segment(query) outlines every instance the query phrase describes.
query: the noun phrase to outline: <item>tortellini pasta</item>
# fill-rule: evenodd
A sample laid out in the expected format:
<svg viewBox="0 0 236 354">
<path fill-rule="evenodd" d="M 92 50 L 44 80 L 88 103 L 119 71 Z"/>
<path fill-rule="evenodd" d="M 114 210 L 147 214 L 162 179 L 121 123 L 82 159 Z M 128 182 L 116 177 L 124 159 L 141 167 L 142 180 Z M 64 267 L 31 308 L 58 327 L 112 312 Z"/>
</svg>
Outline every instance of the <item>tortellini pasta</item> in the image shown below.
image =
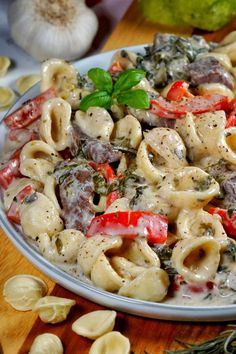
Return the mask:
<svg viewBox="0 0 236 354">
<path fill-rule="evenodd" d="M 38 246 L 40 251 L 44 257 L 54 262 L 59 263 L 76 263 L 78 251 L 80 245 L 84 240 L 84 235 L 80 231 L 72 229 L 66 229 L 56 234 L 51 237 L 46 233 L 39 234 L 37 241 Z"/>
<path fill-rule="evenodd" d="M 57 233 L 63 229 L 63 222 L 60 217 L 58 212 L 52 201 L 48 199 L 45 195 L 41 193 L 35 192 L 35 199 L 27 203 L 25 202 L 20 205 L 19 210 L 21 223 L 24 234 L 32 239 L 36 239 L 41 233 L 46 233 L 51 236 Z"/>
<path fill-rule="evenodd" d="M 48 290 L 48 288 L 45 282 L 39 278 L 35 276 L 24 274 L 20 275 L 17 275 L 10 278 L 5 282 L 3 290 L 3 295 L 5 300 L 15 309 L 21 311 L 27 311 L 32 309 L 37 301 L 41 298 L 45 296 Z"/>
<path fill-rule="evenodd" d="M 46 143 L 40 140 L 33 140 L 24 145 L 20 155 L 20 171 L 23 175 L 39 181 L 44 183 L 48 174 L 52 173 L 54 169 L 54 165 L 61 160 L 60 156 L 54 148 Z"/>
<path fill-rule="evenodd" d="M 77 319 L 72 325 L 72 330 L 76 333 L 80 335 L 94 340 L 107 333 L 112 331 L 114 327 L 115 323 L 116 315 L 117 315 L 115 311 L 109 310 L 99 310 L 97 311 L 93 311 L 82 316 Z"/>
<path fill-rule="evenodd" d="M 81 111 L 77 111 L 75 117 L 75 122 L 84 134 L 88 135 L 90 137 L 100 139 L 105 141 L 109 141 L 114 127 L 114 123 L 109 113 L 104 108 L 96 107 L 91 107 L 85 112 Z"/>
<path fill-rule="evenodd" d="M 76 301 L 70 299 L 53 296 L 47 296 L 43 297 L 37 301 L 38 302 L 34 305 L 33 310 L 33 311 L 37 312 L 41 320 L 46 323 L 51 323 L 53 324 L 61 322 L 65 320 L 72 306 L 76 305 Z"/>
<path fill-rule="evenodd" d="M 61 98 L 54 98 L 47 101 L 43 106 L 40 122 L 39 132 L 41 137 L 49 146 L 54 148 L 57 151 L 61 151 L 65 149 L 70 146 L 71 140 L 71 133 L 72 129 L 71 122 L 71 108 L 70 104 Z"/>
<path fill-rule="evenodd" d="M 139 145 L 142 139 L 142 130 L 141 126 L 139 122 L 134 116 L 130 115 L 126 115 L 125 117 L 121 119 L 116 123 L 115 124 L 114 131 L 113 135 L 115 140 L 122 145 L 123 144 L 124 144 L 131 148 L 137 148 Z"/>
<path fill-rule="evenodd" d="M 50 333 L 44 333 L 42 334 L 37 336 L 34 340 L 28 354 L 63 354 L 63 346 L 61 341 L 59 337 L 54 334 Z"/>
<path fill-rule="evenodd" d="M 214 238 L 207 236 L 203 236 L 198 238 L 189 238 L 178 241 L 176 245 L 173 250 L 172 258 L 173 264 L 179 274 L 181 274 L 187 282 L 194 283 L 204 283 L 211 279 L 215 276 L 220 260 L 220 244 Z"/>
</svg>

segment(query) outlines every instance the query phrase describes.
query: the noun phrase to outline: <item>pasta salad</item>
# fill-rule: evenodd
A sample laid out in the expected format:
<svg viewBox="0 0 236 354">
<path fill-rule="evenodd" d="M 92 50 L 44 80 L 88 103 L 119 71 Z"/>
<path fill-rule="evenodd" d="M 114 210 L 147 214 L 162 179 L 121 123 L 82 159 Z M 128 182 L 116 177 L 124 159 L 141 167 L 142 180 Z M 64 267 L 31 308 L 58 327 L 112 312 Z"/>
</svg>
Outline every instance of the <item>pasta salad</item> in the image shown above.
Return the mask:
<svg viewBox="0 0 236 354">
<path fill-rule="evenodd" d="M 42 64 L 41 93 L 14 112 L 3 118 L 8 129 L 0 171 L 0 184 L 3 194 L 3 202 L 7 217 L 12 222 L 21 226 L 24 237 L 36 245 L 43 256 L 68 272 L 104 290 L 124 296 L 148 301 L 197 306 L 236 304 L 236 144 L 235 53 L 235 33 L 231 33 L 219 44 L 206 42 L 200 35 L 184 38 L 169 34 L 156 34 L 152 45 L 145 47 L 145 54 L 136 53 L 126 50 L 119 50 L 114 54 L 107 70 L 92 68 L 83 76 L 70 63 L 57 59 L 49 59 Z"/>
</svg>

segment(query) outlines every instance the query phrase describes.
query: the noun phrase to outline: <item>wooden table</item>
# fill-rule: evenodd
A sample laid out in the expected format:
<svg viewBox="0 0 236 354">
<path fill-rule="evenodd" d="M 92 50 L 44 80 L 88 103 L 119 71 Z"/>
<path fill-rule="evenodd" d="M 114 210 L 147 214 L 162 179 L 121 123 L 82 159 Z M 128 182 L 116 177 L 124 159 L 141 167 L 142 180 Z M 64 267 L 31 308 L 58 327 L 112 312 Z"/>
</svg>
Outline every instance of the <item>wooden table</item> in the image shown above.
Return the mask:
<svg viewBox="0 0 236 354">
<path fill-rule="evenodd" d="M 17 250 L 11 243 L 6 236 L 0 229 L 0 248 L 1 252 L 0 265 L 0 283 L 1 287 L 0 292 L 0 341 L 4 354 L 28 353 L 31 343 L 36 335 L 46 332 L 51 332 L 59 335 L 63 342 L 66 354 L 87 354 L 91 345 L 91 341 L 85 338 L 78 336 L 72 332 L 71 325 L 75 319 L 84 314 L 96 309 L 102 309 L 102 307 L 84 299 L 72 293 L 57 285 L 29 263 Z M 190 342 L 202 341 L 211 338 L 225 328 L 226 324 L 220 323 L 209 324 L 197 323 L 180 323 L 168 321 L 151 320 L 129 315 L 122 313 L 118 313 L 118 318 L 115 329 L 120 331 L 129 338 L 132 346 L 132 351 L 136 354 L 156 354 L 163 353 L 163 349 L 175 349 L 180 347 L 174 340 L 176 338 Z M 5 281 L 10 277 L 14 275 L 23 273 L 35 275 L 45 280 L 49 287 L 49 291 L 54 295 L 76 299 L 77 305 L 73 307 L 67 320 L 63 323 L 56 325 L 47 325 L 41 322 L 33 312 L 19 312 L 14 310 L 4 300 L 2 296 L 2 288 Z M 153 38 L 153 34 L 158 31 L 174 31 L 157 25 L 150 24 L 142 18 L 138 10 L 137 3 L 135 1 L 110 37 L 104 48 L 104 51 L 124 46 L 147 43 L 151 43 Z M 208 39 L 220 39 L 231 30 L 236 27 L 236 21 L 232 21 L 232 23 L 224 29 L 220 31 L 206 35 Z M 192 33 L 193 29 L 183 31 L 179 30 L 179 34 L 183 34 L 187 35 Z"/>
</svg>

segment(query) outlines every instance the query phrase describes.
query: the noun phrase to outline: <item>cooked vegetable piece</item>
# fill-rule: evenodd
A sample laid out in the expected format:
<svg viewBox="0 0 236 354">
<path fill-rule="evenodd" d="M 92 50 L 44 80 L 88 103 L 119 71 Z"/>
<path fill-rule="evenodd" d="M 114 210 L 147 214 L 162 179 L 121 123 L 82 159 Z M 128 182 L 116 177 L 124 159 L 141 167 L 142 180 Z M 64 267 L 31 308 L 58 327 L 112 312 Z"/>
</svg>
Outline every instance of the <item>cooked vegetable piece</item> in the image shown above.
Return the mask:
<svg viewBox="0 0 236 354">
<path fill-rule="evenodd" d="M 92 219 L 91 223 L 88 228 L 86 236 L 90 237 L 98 234 L 114 236 L 123 236 L 128 238 L 133 239 L 137 237 L 147 237 L 148 242 L 151 244 L 164 244 L 167 239 L 167 231 L 168 221 L 166 217 L 161 215 L 150 212 L 134 211 L 124 211 L 126 212 L 119 211 L 121 212 L 116 212 L 104 214 L 96 217 Z"/>
<path fill-rule="evenodd" d="M 32 99 L 33 100 L 28 101 L 22 106 L 14 112 L 4 118 L 4 121 L 7 126 L 12 129 L 18 128 L 22 128 L 27 126 L 40 117 L 40 116 L 42 112 L 42 107 L 43 103 L 51 98 L 53 98 L 57 96 L 56 91 L 52 88 L 51 88 L 46 91 Z"/>
<path fill-rule="evenodd" d="M 34 190 L 31 185 L 27 185 L 29 186 L 25 186 L 16 196 L 13 200 L 13 201 L 7 213 L 7 215 L 8 219 L 15 223 L 20 224 L 20 220 L 19 209 L 20 204 L 28 197 L 34 194 Z"/>
<path fill-rule="evenodd" d="M 2 168 L 0 168 L 0 184 L 5 190 L 10 185 L 14 177 L 18 177 L 21 176 L 19 169 L 20 161 L 20 151 L 22 150 L 17 150 L 12 156 L 9 161 L 4 164 Z"/>
<path fill-rule="evenodd" d="M 173 83 L 168 91 L 166 99 L 173 101 L 177 101 L 177 102 L 181 101 L 184 97 L 193 97 L 193 96 L 188 90 L 189 84 L 186 82 L 182 80 L 180 80 Z"/>
<path fill-rule="evenodd" d="M 211 207 L 209 210 L 209 213 L 213 214 L 212 215 L 216 214 L 220 216 L 222 220 L 222 224 L 226 232 L 226 233 L 234 238 L 236 238 L 236 212 L 233 212 L 231 216 L 230 216 L 228 211 L 225 209 L 223 209 Z"/>
</svg>

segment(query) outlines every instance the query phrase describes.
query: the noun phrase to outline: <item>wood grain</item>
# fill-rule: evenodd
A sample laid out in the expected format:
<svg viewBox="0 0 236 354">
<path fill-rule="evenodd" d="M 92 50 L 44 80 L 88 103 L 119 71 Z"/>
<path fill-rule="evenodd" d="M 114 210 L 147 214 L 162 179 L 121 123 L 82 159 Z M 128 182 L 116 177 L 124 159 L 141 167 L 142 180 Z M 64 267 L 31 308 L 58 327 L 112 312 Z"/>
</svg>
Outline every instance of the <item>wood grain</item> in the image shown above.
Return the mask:
<svg viewBox="0 0 236 354">
<path fill-rule="evenodd" d="M 46 332 L 56 333 L 62 339 L 66 354 L 87 354 L 91 345 L 91 341 L 87 339 L 74 334 L 71 329 L 71 323 L 81 315 L 94 310 L 103 308 L 102 307 L 73 294 L 58 285 L 54 286 L 55 284 L 27 261 L 10 242 L 0 229 L 0 247 L 1 251 L 0 266 L 1 271 L 0 274 L 0 341 L 4 354 L 27 354 L 31 344 L 36 335 Z M 218 334 L 226 325 L 218 323 L 211 324 L 193 323 L 182 323 L 167 321 L 160 321 L 133 316 L 122 313 L 118 313 L 118 317 L 115 329 L 119 330 L 130 339 L 132 349 L 135 354 L 158 354 L 162 353 L 164 349 L 170 349 L 179 348 L 178 344 L 174 342 L 175 338 L 190 342 L 194 342 L 206 340 Z M 73 307 L 68 319 L 63 323 L 56 325 L 47 325 L 41 322 L 33 312 L 18 312 L 11 308 L 4 300 L 2 296 L 2 290 L 5 280 L 14 275 L 23 273 L 26 274 L 32 274 L 38 276 L 46 281 L 49 287 L 49 291 L 54 295 L 76 299 L 77 305 Z M 142 17 L 138 10 L 137 1 L 134 1 L 127 13 L 117 27 L 105 45 L 103 51 L 135 44 L 151 43 L 155 32 L 173 32 L 173 29 L 149 23 Z M 225 34 L 236 28 L 236 18 L 226 28 L 214 33 L 206 33 L 192 29 L 175 31 L 175 33 L 183 35 L 190 35 L 191 33 L 204 34 L 208 40 L 221 40 Z"/>
</svg>

